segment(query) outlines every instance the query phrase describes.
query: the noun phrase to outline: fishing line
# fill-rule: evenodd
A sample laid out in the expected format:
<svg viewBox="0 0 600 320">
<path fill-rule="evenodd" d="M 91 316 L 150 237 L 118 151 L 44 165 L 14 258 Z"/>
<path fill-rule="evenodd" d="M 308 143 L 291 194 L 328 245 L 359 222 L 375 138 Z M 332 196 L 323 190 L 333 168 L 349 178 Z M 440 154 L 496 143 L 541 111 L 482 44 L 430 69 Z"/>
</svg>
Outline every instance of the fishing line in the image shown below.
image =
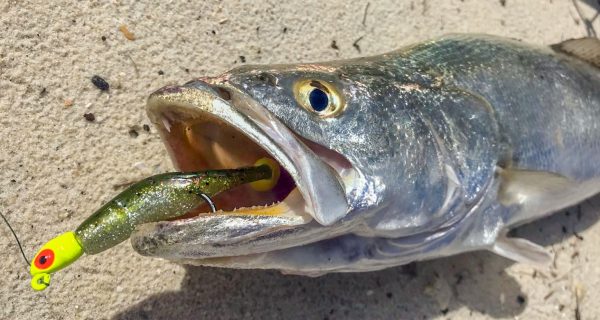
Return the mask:
<svg viewBox="0 0 600 320">
<path fill-rule="evenodd" d="M 17 243 L 21 253 L 23 257 L 26 262 L 28 267 L 29 267 L 30 264 L 25 254 L 21 244 L 16 233 L 4 215 L 0 212 L 0 215 L 10 230 L 14 237 Z"/>
</svg>

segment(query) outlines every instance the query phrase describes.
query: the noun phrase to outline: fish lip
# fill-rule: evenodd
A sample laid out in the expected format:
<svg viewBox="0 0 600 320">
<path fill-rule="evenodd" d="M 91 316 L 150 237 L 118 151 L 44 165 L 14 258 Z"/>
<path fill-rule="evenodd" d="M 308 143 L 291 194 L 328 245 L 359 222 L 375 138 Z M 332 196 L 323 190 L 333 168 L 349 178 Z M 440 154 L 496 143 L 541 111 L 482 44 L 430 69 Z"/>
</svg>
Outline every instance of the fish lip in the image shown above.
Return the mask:
<svg viewBox="0 0 600 320">
<path fill-rule="evenodd" d="M 163 121 L 164 111 L 170 108 L 180 108 L 191 113 L 205 113 L 218 118 L 241 132 L 265 150 L 289 172 L 306 203 L 306 212 L 321 225 L 326 226 L 331 225 L 346 215 L 349 209 L 343 184 L 338 174 L 315 154 L 292 132 L 269 111 L 245 93 L 232 86 L 227 86 L 225 81 L 220 81 L 218 86 L 207 81 L 198 80 L 187 83 L 183 86 L 169 86 L 159 89 L 148 97 L 147 110 L 149 118 L 159 129 L 164 143 L 169 147 L 164 135 L 169 129 L 167 124 Z M 216 89 L 225 89 L 230 95 L 226 101 Z"/>
</svg>

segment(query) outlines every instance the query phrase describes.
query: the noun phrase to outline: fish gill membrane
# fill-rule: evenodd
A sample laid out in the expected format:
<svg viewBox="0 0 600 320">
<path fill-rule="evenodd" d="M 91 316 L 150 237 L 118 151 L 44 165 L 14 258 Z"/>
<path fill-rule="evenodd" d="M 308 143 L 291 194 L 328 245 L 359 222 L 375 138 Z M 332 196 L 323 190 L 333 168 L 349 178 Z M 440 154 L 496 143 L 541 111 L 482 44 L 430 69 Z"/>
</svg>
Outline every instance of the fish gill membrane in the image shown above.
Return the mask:
<svg viewBox="0 0 600 320">
<path fill-rule="evenodd" d="M 213 214 L 216 210 L 211 198 L 221 193 L 247 183 L 258 192 L 268 191 L 276 185 L 280 175 L 278 163 L 268 158 L 261 158 L 251 167 L 193 172 L 183 172 L 164 173 L 147 178 L 132 185 L 103 206 L 77 227 L 76 231 L 68 231 L 52 239 L 42 246 L 30 263 L 31 287 L 37 291 L 42 291 L 50 285 L 50 274 L 67 267 L 84 254 L 96 254 L 111 248 L 128 239 L 137 226 L 145 223 L 163 221 L 182 217 L 203 204 L 207 204 Z"/>
</svg>

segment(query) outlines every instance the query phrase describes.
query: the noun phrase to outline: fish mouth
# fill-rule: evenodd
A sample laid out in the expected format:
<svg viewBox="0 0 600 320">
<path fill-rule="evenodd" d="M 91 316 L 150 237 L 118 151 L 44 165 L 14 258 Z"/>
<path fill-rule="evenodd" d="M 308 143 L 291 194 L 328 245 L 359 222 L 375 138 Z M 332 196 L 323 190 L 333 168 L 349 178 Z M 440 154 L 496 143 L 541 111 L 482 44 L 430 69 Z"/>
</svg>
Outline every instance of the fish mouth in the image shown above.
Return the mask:
<svg viewBox="0 0 600 320">
<path fill-rule="evenodd" d="M 203 205 L 174 220 L 140 225 L 131 238 L 134 248 L 141 254 L 174 259 L 191 259 L 245 255 L 294 246 L 318 240 L 314 234 L 341 219 L 349 211 L 341 174 L 347 174 L 351 164 L 340 155 L 324 147 L 305 140 L 291 131 L 266 109 L 245 93 L 228 84 L 220 78 L 205 78 L 179 86 L 167 86 L 149 96 L 147 107 L 149 117 L 158 129 L 176 168 L 184 172 L 236 168 L 253 166 L 258 159 L 266 157 L 276 160 L 281 169 L 281 175 L 275 187 L 268 191 L 256 191 L 249 185 L 243 185 L 221 193 L 213 197 L 217 212 L 210 212 L 208 205 Z"/>
</svg>

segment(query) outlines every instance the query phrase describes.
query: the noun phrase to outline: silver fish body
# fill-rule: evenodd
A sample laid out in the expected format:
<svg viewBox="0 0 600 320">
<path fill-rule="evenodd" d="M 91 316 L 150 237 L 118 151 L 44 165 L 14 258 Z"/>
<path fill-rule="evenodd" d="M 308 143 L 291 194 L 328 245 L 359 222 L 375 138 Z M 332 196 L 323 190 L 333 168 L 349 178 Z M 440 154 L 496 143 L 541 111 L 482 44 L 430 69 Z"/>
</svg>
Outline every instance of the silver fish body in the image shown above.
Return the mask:
<svg viewBox="0 0 600 320">
<path fill-rule="evenodd" d="M 195 218 L 149 224 L 140 227 L 131 241 L 139 253 L 194 264 L 239 268 L 271 268 L 297 274 L 317 275 L 329 272 L 371 271 L 421 260 L 476 250 L 489 250 L 519 261 L 542 262 L 548 257 L 543 248 L 524 240 L 506 237 L 510 229 L 586 199 L 600 190 L 600 69 L 568 55 L 496 37 L 473 35 L 450 35 L 377 56 L 324 63 L 265 66 L 242 66 L 217 77 L 201 78 L 179 87 L 166 87 L 153 94 L 148 101 L 149 115 L 158 127 L 177 166 L 185 171 L 247 165 L 262 155 L 273 156 L 289 175 L 291 185 L 279 187 L 284 196 L 273 193 L 255 194 L 245 189 L 222 199 L 223 209 L 218 215 L 201 215 Z M 325 110 L 315 104 L 321 104 L 324 92 L 328 98 Z M 233 209 L 265 204 L 261 209 Z"/>
</svg>

